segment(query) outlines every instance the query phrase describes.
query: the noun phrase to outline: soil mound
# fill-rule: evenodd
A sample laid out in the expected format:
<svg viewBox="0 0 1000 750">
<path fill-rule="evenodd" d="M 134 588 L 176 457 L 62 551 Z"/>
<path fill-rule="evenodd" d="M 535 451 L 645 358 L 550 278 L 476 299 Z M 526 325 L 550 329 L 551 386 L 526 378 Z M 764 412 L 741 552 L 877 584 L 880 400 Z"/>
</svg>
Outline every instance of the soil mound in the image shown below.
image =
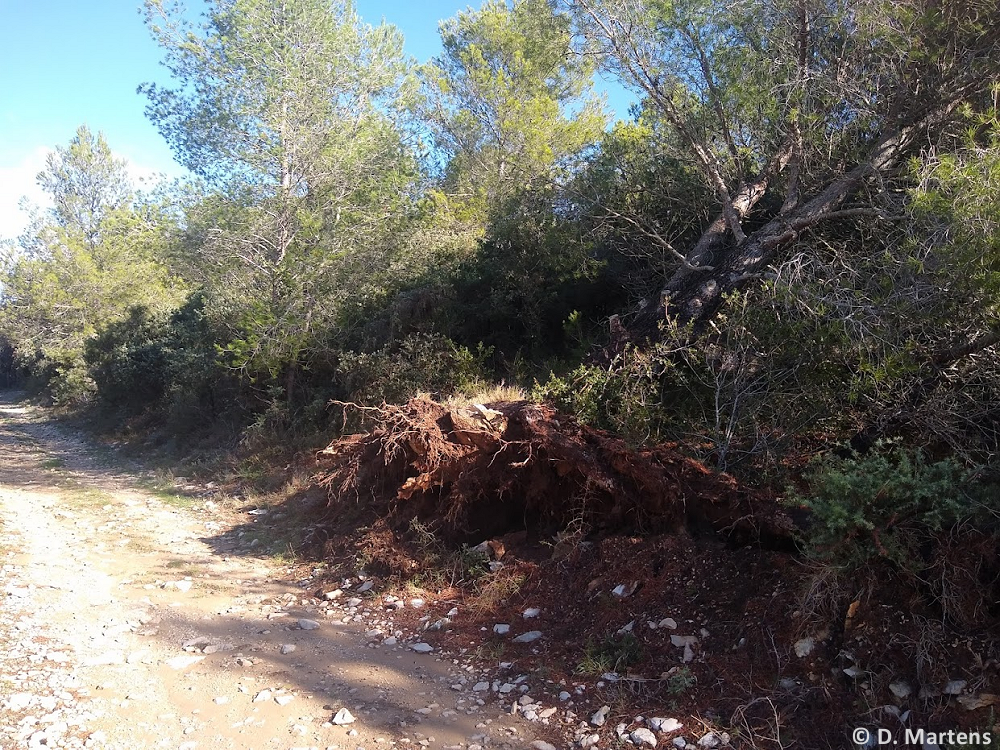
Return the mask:
<svg viewBox="0 0 1000 750">
<path fill-rule="evenodd" d="M 392 527 L 400 529 L 416 518 L 433 525 L 434 532 L 451 543 L 476 542 L 527 528 L 530 533 L 552 533 L 573 524 L 602 533 L 633 530 L 647 533 L 721 531 L 741 539 L 784 535 L 789 526 L 780 509 L 727 475 L 714 472 L 667 444 L 638 450 L 606 432 L 585 425 L 546 406 L 528 402 L 509 402 L 453 408 L 420 397 L 402 405 L 363 409 L 370 431 L 339 438 L 319 453 L 320 485 L 326 489 L 328 513 L 339 516 L 353 504 L 367 505 Z"/>
</svg>

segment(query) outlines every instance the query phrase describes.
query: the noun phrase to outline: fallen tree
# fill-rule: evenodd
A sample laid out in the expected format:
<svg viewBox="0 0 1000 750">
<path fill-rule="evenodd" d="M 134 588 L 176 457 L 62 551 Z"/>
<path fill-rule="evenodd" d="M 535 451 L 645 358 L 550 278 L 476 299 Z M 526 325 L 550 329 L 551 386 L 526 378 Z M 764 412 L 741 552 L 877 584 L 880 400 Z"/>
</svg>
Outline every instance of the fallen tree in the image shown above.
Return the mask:
<svg viewBox="0 0 1000 750">
<path fill-rule="evenodd" d="M 664 231 L 655 217 L 628 216 L 628 225 L 675 263 L 656 300 L 647 300 L 631 328 L 632 337 L 651 338 L 665 319 L 700 332 L 715 315 L 726 295 L 751 283 L 773 278 L 783 253 L 822 225 L 860 220 L 889 221 L 885 200 L 900 167 L 915 150 L 946 142 L 970 112 L 989 106 L 989 92 L 999 73 L 1000 32 L 990 20 L 1000 14 L 997 1 L 957 2 L 854 0 L 822 4 L 810 1 L 654 3 L 637 0 L 567 0 L 590 51 L 596 51 L 615 75 L 643 97 L 643 119 L 665 130 L 672 154 L 695 166 L 716 200 L 715 215 L 692 246 Z M 593 196 L 598 214 L 602 196 Z"/>
</svg>

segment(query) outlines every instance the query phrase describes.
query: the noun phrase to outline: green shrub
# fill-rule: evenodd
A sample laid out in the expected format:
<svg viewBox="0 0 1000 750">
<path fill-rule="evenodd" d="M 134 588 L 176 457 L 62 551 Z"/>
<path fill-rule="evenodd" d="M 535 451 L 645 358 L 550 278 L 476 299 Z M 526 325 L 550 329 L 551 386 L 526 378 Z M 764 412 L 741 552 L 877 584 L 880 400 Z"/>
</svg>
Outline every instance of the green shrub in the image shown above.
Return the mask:
<svg viewBox="0 0 1000 750">
<path fill-rule="evenodd" d="M 632 632 L 625 632 L 620 636 L 608 635 L 599 643 L 589 639 L 584 649 L 583 657 L 575 670 L 579 674 L 600 675 L 610 672 L 623 672 L 629 667 L 642 661 L 643 655 L 643 649 L 642 644 Z"/>
<path fill-rule="evenodd" d="M 878 558 L 885 558 L 906 571 L 920 567 L 919 545 L 930 536 L 977 514 L 979 507 L 968 493 L 969 473 L 951 458 L 929 463 L 919 450 L 911 450 L 894 443 L 879 442 L 869 454 L 845 457 L 827 456 L 815 460 L 804 477 L 808 489 L 802 494 L 790 488 L 786 498 L 787 503 L 809 509 L 813 521 L 803 537 L 806 552 L 812 557 L 846 570 L 856 569 Z"/>
<path fill-rule="evenodd" d="M 439 395 L 448 395 L 487 378 L 485 363 L 491 352 L 483 347 L 474 352 L 438 334 L 411 334 L 399 341 L 372 352 L 346 352 L 341 355 L 338 369 L 350 398 L 361 403 L 402 403 L 421 391 Z"/>
<path fill-rule="evenodd" d="M 103 327 L 86 345 L 84 355 L 100 401 L 125 415 L 160 412 L 175 431 L 182 431 L 217 418 L 222 410 L 230 384 L 226 372 L 217 362 L 217 337 L 206 319 L 203 295 L 193 293 L 183 305 L 168 315 L 153 314 L 145 307 L 133 307 L 126 318 Z"/>
<path fill-rule="evenodd" d="M 656 371 L 658 364 L 653 356 L 637 349 L 628 349 L 609 366 L 581 365 L 563 377 L 552 374 L 544 384 L 536 383 L 530 395 L 532 399 L 547 401 L 561 411 L 571 414 L 586 424 L 619 433 L 636 442 L 642 442 L 656 437 L 659 425 L 663 417 Z"/>
</svg>

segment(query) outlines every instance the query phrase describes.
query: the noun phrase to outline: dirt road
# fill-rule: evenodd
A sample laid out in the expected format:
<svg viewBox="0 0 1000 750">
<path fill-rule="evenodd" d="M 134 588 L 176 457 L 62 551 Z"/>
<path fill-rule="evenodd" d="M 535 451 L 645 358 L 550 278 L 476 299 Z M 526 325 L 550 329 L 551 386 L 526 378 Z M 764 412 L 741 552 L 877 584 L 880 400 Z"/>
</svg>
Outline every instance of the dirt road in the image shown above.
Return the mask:
<svg viewBox="0 0 1000 750">
<path fill-rule="evenodd" d="M 195 497 L 179 505 L 143 488 L 141 476 L 111 467 L 85 440 L 50 421 L 45 411 L 0 392 L 0 747 L 158 748 L 346 748 L 428 747 L 432 748 L 529 747 L 534 728 L 472 689 L 484 676 L 458 658 L 413 652 L 414 634 L 395 629 L 377 587 L 350 603 L 361 581 L 350 581 L 336 602 L 315 597 L 317 585 L 302 568 L 251 554 L 235 529 L 251 520 L 241 502 L 220 496 Z M 339 709 L 347 709 L 357 720 L 341 726 L 332 722 Z"/>
</svg>

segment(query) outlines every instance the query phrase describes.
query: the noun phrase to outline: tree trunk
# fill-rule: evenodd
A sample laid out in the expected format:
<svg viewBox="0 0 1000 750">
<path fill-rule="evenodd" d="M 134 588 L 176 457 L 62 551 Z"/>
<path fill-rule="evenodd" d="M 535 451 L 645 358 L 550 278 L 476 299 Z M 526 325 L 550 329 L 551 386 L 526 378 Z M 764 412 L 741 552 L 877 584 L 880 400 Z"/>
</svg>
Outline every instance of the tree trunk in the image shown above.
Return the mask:
<svg viewBox="0 0 1000 750">
<path fill-rule="evenodd" d="M 866 180 L 883 173 L 898 165 L 920 135 L 947 119 L 964 100 L 964 92 L 918 120 L 880 138 L 865 161 L 831 181 L 810 199 L 805 201 L 786 201 L 778 214 L 763 226 L 745 236 L 740 229 L 733 233 L 732 218 L 734 213 L 742 219 L 762 197 L 770 176 L 767 171 L 759 178 L 740 189 L 733 200 L 707 228 L 688 256 L 689 262 L 678 268 L 662 289 L 657 305 L 648 305 L 632 326 L 633 337 L 648 341 L 656 338 L 659 324 L 667 318 L 682 326 L 690 325 L 694 336 L 699 335 L 718 310 L 726 294 L 737 290 L 752 281 L 760 279 L 779 251 L 816 225 L 824 221 L 876 213 L 874 207 L 841 209 L 845 200 L 858 190 Z M 780 171 L 789 160 L 786 149 L 782 149 L 772 161 L 772 167 Z"/>
</svg>

